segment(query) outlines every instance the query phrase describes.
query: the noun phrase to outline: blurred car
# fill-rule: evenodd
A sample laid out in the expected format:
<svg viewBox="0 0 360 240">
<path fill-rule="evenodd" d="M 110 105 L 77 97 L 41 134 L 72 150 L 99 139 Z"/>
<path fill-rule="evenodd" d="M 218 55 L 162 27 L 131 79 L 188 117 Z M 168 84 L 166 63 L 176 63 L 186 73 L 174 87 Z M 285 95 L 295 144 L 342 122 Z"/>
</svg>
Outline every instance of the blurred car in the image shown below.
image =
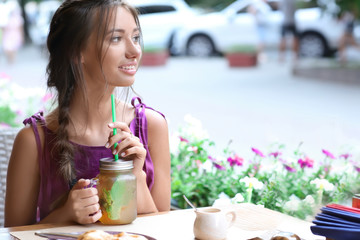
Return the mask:
<svg viewBox="0 0 360 240">
<path fill-rule="evenodd" d="M 188 21 L 176 34 L 173 44 L 173 51 L 177 54 L 184 54 L 192 56 L 209 56 L 218 53 L 223 54 L 230 46 L 245 44 L 257 44 L 258 39 L 255 20 L 253 15 L 247 11 L 248 7 L 252 1 L 250 0 L 238 0 L 219 12 L 210 13 L 197 16 Z M 313 57 L 325 56 L 331 53 L 336 49 L 339 38 L 343 31 L 343 25 L 329 13 L 324 12 L 319 8 L 315 8 L 297 9 L 295 16 L 300 39 L 299 46 L 300 56 Z M 279 4 L 278 0 L 268 0 L 267 3 L 263 2 L 261 4 L 269 4 L 272 12 L 267 15 L 268 19 L 266 34 L 266 47 L 278 47 L 280 40 L 280 32 L 283 15 L 279 8 Z"/>
<path fill-rule="evenodd" d="M 192 8 L 183 0 L 131 0 L 130 3 L 136 7 L 139 12 L 139 20 L 141 25 L 143 38 L 144 42 L 144 49 L 151 48 L 164 48 L 168 49 L 171 54 L 172 44 L 174 34 L 179 27 L 182 26 L 184 19 L 195 16 L 198 12 Z"/>
</svg>

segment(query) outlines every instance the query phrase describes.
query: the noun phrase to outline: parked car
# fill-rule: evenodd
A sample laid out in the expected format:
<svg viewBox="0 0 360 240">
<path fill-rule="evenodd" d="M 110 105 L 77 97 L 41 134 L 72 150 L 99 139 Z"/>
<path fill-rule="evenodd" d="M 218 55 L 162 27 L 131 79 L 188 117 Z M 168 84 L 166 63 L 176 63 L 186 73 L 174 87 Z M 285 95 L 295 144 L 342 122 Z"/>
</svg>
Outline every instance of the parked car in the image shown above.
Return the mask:
<svg viewBox="0 0 360 240">
<path fill-rule="evenodd" d="M 177 54 L 186 54 L 192 56 L 207 56 L 225 52 L 230 47 L 234 45 L 249 44 L 254 44 L 258 41 L 254 16 L 247 11 L 248 7 L 252 1 L 250 0 L 238 0 L 233 3 L 221 11 L 217 12 L 199 15 L 191 19 L 184 24 L 182 28 L 177 31 L 173 44 L 173 51 Z M 342 34 L 344 26 L 332 15 L 325 12 L 319 8 L 315 8 L 298 9 L 295 14 L 298 30 L 300 35 L 299 50 L 301 56 L 314 57 L 324 56 L 330 54 L 336 49 L 340 35 Z M 269 4 L 271 11 L 268 15 L 268 19 L 266 37 L 266 47 L 277 47 L 280 40 L 280 29 L 283 16 L 279 8 L 279 4 L 278 0 L 268 0 L 265 4 Z"/>
<path fill-rule="evenodd" d="M 173 38 L 176 31 L 182 24 L 184 20 L 197 14 L 197 11 L 192 8 L 183 0 L 132 0 L 130 3 L 136 7 L 139 12 L 139 20 L 141 25 L 144 43 L 145 50 L 148 48 L 164 48 L 168 49 L 171 54 L 172 44 Z"/>
</svg>

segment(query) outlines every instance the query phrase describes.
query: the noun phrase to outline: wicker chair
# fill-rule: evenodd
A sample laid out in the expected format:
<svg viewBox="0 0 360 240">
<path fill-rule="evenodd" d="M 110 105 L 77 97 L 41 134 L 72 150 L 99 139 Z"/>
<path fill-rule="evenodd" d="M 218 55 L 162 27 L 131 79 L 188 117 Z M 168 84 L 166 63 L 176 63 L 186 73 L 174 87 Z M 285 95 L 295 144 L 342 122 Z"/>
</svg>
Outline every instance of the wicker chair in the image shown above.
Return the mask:
<svg viewBox="0 0 360 240">
<path fill-rule="evenodd" d="M 5 200 L 6 184 L 6 180 L 8 163 L 12 149 L 13 144 L 15 137 L 19 130 L 20 129 L 11 128 L 9 129 L 0 129 L 0 227 L 4 227 L 4 206 Z"/>
</svg>

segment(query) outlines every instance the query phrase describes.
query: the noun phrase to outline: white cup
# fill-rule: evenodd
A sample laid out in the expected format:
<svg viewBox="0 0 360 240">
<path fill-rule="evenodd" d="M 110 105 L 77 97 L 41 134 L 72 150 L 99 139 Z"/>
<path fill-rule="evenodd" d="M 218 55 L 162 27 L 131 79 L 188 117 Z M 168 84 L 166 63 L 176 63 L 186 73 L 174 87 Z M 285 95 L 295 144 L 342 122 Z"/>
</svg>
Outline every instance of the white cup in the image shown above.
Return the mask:
<svg viewBox="0 0 360 240">
<path fill-rule="evenodd" d="M 236 218 L 236 215 L 234 211 L 230 211 L 226 212 L 220 209 L 211 207 L 209 208 L 198 209 L 198 211 L 195 211 L 196 215 L 196 219 L 195 219 L 193 231 L 196 239 L 216 240 L 220 240 L 225 239 L 227 235 L 227 231 L 230 226 L 232 226 Z"/>
</svg>

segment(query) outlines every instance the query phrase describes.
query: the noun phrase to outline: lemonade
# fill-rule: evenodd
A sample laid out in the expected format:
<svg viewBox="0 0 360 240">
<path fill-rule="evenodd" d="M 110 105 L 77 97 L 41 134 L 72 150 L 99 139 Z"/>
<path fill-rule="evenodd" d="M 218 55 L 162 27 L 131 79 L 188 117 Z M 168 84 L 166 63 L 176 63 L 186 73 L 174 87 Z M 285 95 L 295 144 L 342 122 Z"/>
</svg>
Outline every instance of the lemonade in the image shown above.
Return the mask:
<svg viewBox="0 0 360 240">
<path fill-rule="evenodd" d="M 98 190 L 100 207 L 102 212 L 102 216 L 99 221 L 104 224 L 127 224 L 132 222 L 136 218 L 137 214 L 136 182 L 136 177 L 132 174 L 133 165 L 132 161 L 115 160 L 108 158 L 100 160 L 100 173 L 98 177 L 98 183 L 97 188 Z"/>
</svg>

